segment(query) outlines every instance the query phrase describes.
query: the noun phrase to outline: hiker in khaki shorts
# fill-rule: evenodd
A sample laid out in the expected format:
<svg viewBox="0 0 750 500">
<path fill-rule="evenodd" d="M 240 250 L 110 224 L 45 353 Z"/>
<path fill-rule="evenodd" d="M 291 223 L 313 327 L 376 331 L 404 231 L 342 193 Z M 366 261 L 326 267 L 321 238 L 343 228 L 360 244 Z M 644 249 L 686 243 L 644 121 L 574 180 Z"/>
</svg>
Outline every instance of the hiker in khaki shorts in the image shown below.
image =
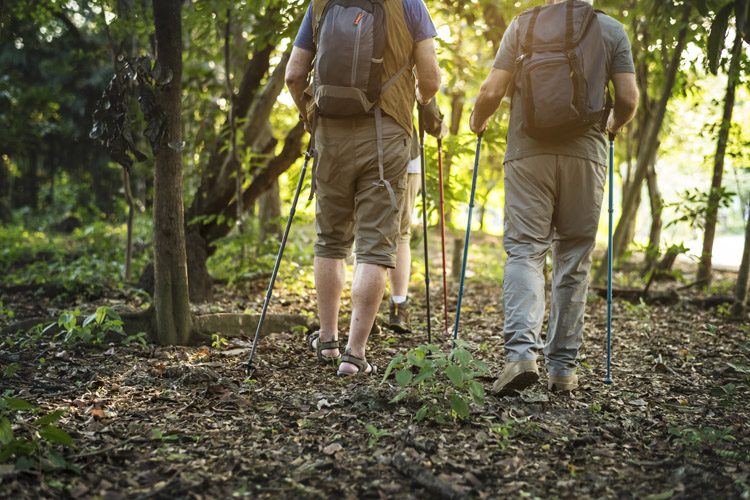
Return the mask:
<svg viewBox="0 0 750 500">
<path fill-rule="evenodd" d="M 539 380 L 536 356 L 542 351 L 549 376 L 548 385 L 549 390 L 572 390 L 578 388 L 577 359 L 581 344 L 588 283 L 606 176 L 607 148 L 605 133 L 598 124 L 568 139 L 557 141 L 542 141 L 528 136 L 522 126 L 520 83 L 516 80 L 511 107 L 504 163 L 505 201 L 503 242 L 507 256 L 503 284 L 504 330 L 506 365 L 492 389 L 496 394 L 505 395 L 524 389 Z M 597 12 L 606 63 L 606 80 L 614 85 L 614 106 L 606 122 L 606 132 L 614 136 L 632 119 L 639 101 L 629 40 L 622 25 L 607 15 Z M 471 131 L 481 133 L 512 84 L 519 52 L 519 17 L 511 22 L 505 33 L 491 70 L 481 87 L 470 121 Z M 545 309 L 545 282 L 543 268 L 547 253 L 551 247 L 553 256 L 550 310 L 545 344 L 540 337 Z M 547 0 L 548 5 L 562 2 Z"/>
<path fill-rule="evenodd" d="M 319 113 L 309 116 L 305 96 L 308 77 L 321 44 L 339 41 L 317 39 L 317 25 L 328 1 L 312 0 L 296 38 L 286 72 L 286 84 L 304 122 L 312 124 L 315 148 L 316 240 L 314 250 L 314 273 L 318 303 L 320 330 L 309 335 L 308 346 L 322 363 L 330 363 L 339 360 L 338 376 L 355 374 L 368 375 L 374 374 L 377 368 L 366 361 L 365 352 L 366 343 L 385 289 L 387 269 L 395 267 L 400 218 L 399 209 L 404 194 L 415 98 L 421 103 L 429 103 L 440 87 L 440 73 L 433 38 L 438 35 L 422 0 L 387 0 L 383 2 L 387 23 L 387 34 L 382 66 L 382 83 L 395 78 L 380 96 L 379 105 L 382 112 L 381 141 L 377 139 L 376 117 L 369 112 L 355 117 L 335 118 Z M 346 350 L 341 356 L 338 343 L 338 314 L 346 277 L 345 259 L 350 254 L 353 243 L 356 247 L 357 269 L 351 284 L 352 313 Z M 357 15 L 352 24 L 369 21 Z M 382 171 L 378 153 L 379 143 L 382 151 Z M 410 63 L 416 68 L 416 83 Z"/>
</svg>

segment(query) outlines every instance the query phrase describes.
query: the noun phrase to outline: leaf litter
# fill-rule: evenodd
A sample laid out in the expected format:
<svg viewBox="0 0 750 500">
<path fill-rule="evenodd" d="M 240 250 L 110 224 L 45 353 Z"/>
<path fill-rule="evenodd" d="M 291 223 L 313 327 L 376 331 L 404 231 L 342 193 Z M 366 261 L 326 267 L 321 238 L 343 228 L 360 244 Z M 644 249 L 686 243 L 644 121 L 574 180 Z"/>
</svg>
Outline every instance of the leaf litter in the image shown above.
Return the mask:
<svg viewBox="0 0 750 500">
<path fill-rule="evenodd" d="M 38 406 L 43 414 L 64 409 L 59 426 L 72 437 L 76 449 L 59 447 L 64 459 L 81 472 L 65 468 L 15 470 L 11 461 L 0 466 L 0 487 L 7 498 L 143 499 L 284 498 L 540 498 L 585 499 L 613 498 L 664 499 L 750 497 L 750 335 L 747 326 L 681 300 L 677 305 L 640 307 L 616 301 L 613 308 L 612 384 L 602 383 L 606 370 L 606 302 L 589 300 L 580 367 L 581 387 L 570 395 L 546 390 L 546 375 L 534 386 L 516 396 L 496 397 L 488 392 L 502 365 L 502 309 L 496 287 L 476 279 L 468 286 L 460 336 L 469 344 L 473 357 L 487 363 L 494 376 L 479 378 L 486 393 L 484 408 L 472 403 L 467 420 L 449 418 L 445 424 L 414 419 L 420 403 L 413 396 L 389 403 L 401 390 L 393 377 L 336 378 L 334 367 L 320 365 L 306 347 L 306 331 L 280 332 L 261 339 L 250 378 L 244 371 L 252 339 L 227 339 L 228 345 L 191 347 L 66 346 L 45 337 L 27 345 L 4 343 L 0 348 L 0 390 Z M 426 340 L 421 296 L 414 294 L 415 334 L 398 336 L 385 329 L 368 343 L 368 358 L 384 367 L 398 354 L 405 354 Z M 276 287 L 289 312 L 315 310 L 314 297 Z M 433 322 L 434 342 L 447 352 L 451 344 L 436 325 L 443 317 L 438 305 Z M 30 297 L 3 295 L 3 304 L 25 303 Z M 23 425 L 24 413 L 12 425 Z"/>
</svg>

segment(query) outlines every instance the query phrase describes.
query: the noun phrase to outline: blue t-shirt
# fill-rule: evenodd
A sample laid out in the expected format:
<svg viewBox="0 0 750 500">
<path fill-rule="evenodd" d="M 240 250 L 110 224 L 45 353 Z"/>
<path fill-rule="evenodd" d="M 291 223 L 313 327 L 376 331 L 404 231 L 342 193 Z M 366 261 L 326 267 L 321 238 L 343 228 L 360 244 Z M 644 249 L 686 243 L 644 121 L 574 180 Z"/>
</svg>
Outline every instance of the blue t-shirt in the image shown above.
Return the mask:
<svg viewBox="0 0 750 500">
<path fill-rule="evenodd" d="M 412 38 L 416 42 L 436 37 L 437 33 L 430 15 L 423 1 L 424 0 L 402 0 L 405 22 Z M 313 35 L 312 14 L 312 0 L 309 5 L 293 45 L 300 48 L 313 52 L 315 51 L 315 47 Z"/>
</svg>

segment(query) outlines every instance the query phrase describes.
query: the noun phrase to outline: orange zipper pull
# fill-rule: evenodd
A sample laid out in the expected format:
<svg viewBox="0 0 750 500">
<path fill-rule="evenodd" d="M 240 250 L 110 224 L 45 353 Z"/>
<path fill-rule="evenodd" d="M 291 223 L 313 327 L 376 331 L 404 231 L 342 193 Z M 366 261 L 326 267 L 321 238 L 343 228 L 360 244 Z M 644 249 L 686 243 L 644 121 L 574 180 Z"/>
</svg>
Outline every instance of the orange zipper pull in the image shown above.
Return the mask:
<svg viewBox="0 0 750 500">
<path fill-rule="evenodd" d="M 364 13 L 360 13 L 354 23 L 356 25 L 358 25 L 359 21 L 364 17 Z"/>
</svg>

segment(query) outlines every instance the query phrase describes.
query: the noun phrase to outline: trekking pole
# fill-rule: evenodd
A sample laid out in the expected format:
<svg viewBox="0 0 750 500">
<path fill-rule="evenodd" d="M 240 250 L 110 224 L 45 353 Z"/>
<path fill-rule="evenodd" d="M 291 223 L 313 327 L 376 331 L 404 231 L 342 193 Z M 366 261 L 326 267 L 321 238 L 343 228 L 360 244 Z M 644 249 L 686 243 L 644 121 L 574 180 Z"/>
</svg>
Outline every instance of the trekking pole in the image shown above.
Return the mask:
<svg viewBox="0 0 750 500">
<path fill-rule="evenodd" d="M 257 345 L 260 333 L 275 282 L 277 274 L 283 254 L 291 225 L 295 212 L 297 203 L 301 190 L 309 161 L 314 154 L 311 150 L 309 143 L 307 150 L 304 154 L 305 160 L 300 175 L 292 203 L 290 212 L 281 242 L 280 247 L 272 273 L 268 289 L 266 294 L 264 303 L 258 323 L 250 355 L 246 365 L 246 372 L 250 371 L 252 362 Z"/>
<path fill-rule="evenodd" d="M 608 132 L 609 146 L 609 178 L 608 207 L 608 242 L 607 265 L 607 373 L 604 383 L 613 383 L 611 376 L 611 333 L 612 299 L 612 278 L 613 236 L 612 232 L 613 228 L 613 174 L 614 162 L 613 158 L 614 150 L 614 134 Z"/>
<path fill-rule="evenodd" d="M 456 341 L 459 324 L 466 268 L 468 257 L 469 243 L 475 194 L 477 180 L 479 159 L 483 132 L 479 132 L 477 136 L 476 150 L 474 163 L 472 185 L 469 204 L 468 219 L 465 237 L 464 247 L 457 305 L 457 309 L 453 337 L 453 351 L 456 346 Z"/>
<path fill-rule="evenodd" d="M 430 289 L 428 247 L 426 206 L 426 188 L 425 165 L 424 132 L 424 125 L 423 106 L 419 104 L 418 111 L 420 149 L 422 204 L 423 202 L 422 212 L 424 239 L 425 282 L 426 294 L 427 324 L 428 344 L 431 344 L 431 321 L 430 298 Z"/>
<path fill-rule="evenodd" d="M 443 284 L 444 306 L 444 327 L 446 336 L 448 333 L 448 310 L 447 287 L 446 264 L 445 230 L 444 209 L 445 202 L 444 199 L 443 175 L 442 162 L 442 140 L 438 137 L 437 142 L 438 163 L 439 183 L 440 220 L 442 253 L 442 270 Z"/>
</svg>

